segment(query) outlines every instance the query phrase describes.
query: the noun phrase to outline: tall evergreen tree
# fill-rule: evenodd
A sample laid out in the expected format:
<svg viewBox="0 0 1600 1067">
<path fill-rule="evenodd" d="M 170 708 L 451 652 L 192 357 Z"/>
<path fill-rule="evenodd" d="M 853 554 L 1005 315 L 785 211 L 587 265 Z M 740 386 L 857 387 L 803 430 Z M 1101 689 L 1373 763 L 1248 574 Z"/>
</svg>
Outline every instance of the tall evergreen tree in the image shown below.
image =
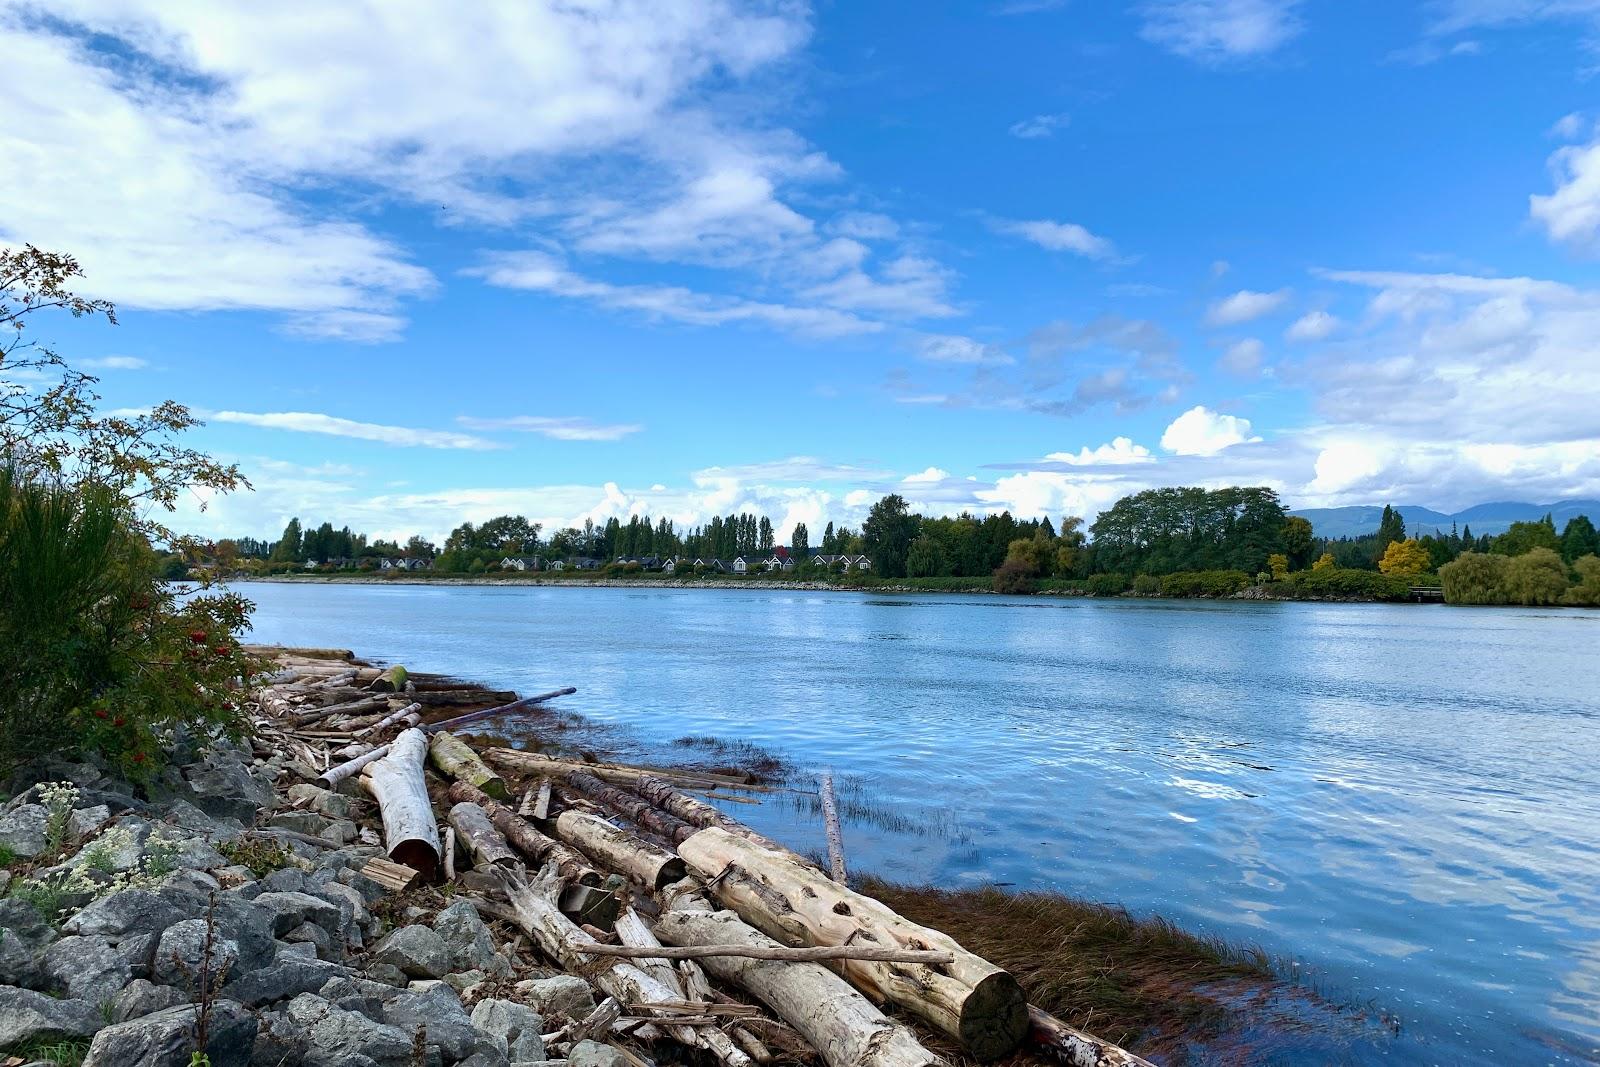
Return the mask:
<svg viewBox="0 0 1600 1067">
<path fill-rule="evenodd" d="M 809 532 L 805 523 L 796 523 L 791 535 L 790 554 L 798 562 L 803 562 L 809 557 Z"/>
<path fill-rule="evenodd" d="M 834 523 L 830 520 L 825 528 L 821 545 L 821 553 L 830 555 L 839 553 L 838 544 Z"/>
<path fill-rule="evenodd" d="M 297 516 L 290 520 L 278 542 L 274 547 L 271 556 L 272 562 L 293 562 L 301 560 L 302 538 L 301 524 Z"/>
<path fill-rule="evenodd" d="M 759 521 L 758 550 L 764 553 L 769 552 L 773 549 L 775 541 L 773 528 L 769 518 L 763 515 Z"/>
</svg>

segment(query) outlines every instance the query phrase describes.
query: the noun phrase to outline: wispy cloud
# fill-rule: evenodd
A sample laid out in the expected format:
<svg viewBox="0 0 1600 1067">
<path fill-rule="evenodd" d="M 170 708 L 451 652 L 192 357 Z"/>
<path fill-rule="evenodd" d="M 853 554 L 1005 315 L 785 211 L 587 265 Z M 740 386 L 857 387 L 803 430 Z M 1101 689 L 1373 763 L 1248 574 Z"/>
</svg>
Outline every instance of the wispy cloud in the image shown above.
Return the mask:
<svg viewBox="0 0 1600 1067">
<path fill-rule="evenodd" d="M 1067 127 L 1070 123 L 1070 115 L 1063 113 L 1039 114 L 1013 124 L 1008 131 L 1011 136 L 1021 139 L 1043 139 L 1053 137 L 1056 132 Z"/>
<path fill-rule="evenodd" d="M 485 438 L 456 432 L 413 428 L 357 421 L 321 413 L 301 412 L 263 412 L 257 413 L 226 410 L 204 414 L 210 421 L 305 433 L 321 434 L 372 441 L 400 447 L 420 447 L 440 449 L 490 450 L 503 447 Z"/>
<path fill-rule="evenodd" d="M 460 416 L 457 421 L 466 428 L 483 431 L 499 430 L 532 433 L 556 440 L 567 441 L 616 441 L 641 431 L 644 427 L 639 424 L 600 424 L 583 417 L 516 416 L 500 418 L 487 418 Z"/>
<path fill-rule="evenodd" d="M 123 355 L 113 355 L 104 357 L 88 358 L 77 361 L 80 366 L 92 370 L 137 370 L 146 368 L 149 362 L 139 357 Z"/>
<path fill-rule="evenodd" d="M 1176 54 L 1199 62 L 1218 63 L 1253 58 L 1272 53 L 1300 34 L 1304 27 L 1296 12 L 1302 0 L 1152 0 L 1140 8 L 1144 21 L 1141 34 L 1146 40 Z"/>
<path fill-rule="evenodd" d="M 956 335 L 925 335 L 917 340 L 915 347 L 918 357 L 929 362 L 974 365 L 1002 365 L 1014 363 L 1015 359 L 994 343 L 981 342 L 969 337 Z"/>
<path fill-rule="evenodd" d="M 1096 235 L 1083 226 L 1075 223 L 1046 220 L 1018 220 L 996 219 L 991 221 L 992 228 L 1001 233 L 1019 237 L 1052 251 L 1065 251 L 1100 261 L 1115 256 L 1115 246 L 1107 239 Z"/>
</svg>

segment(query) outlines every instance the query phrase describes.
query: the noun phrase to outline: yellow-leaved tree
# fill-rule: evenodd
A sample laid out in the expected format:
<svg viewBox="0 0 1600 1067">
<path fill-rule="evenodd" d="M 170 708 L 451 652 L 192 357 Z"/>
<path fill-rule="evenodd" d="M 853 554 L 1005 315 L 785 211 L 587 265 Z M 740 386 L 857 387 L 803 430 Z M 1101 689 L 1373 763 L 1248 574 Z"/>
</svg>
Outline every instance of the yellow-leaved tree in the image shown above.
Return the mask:
<svg viewBox="0 0 1600 1067">
<path fill-rule="evenodd" d="M 1274 580 L 1282 580 L 1287 577 L 1290 571 L 1290 561 L 1286 554 L 1279 553 L 1270 555 L 1268 559 L 1268 564 Z"/>
<path fill-rule="evenodd" d="M 1317 572 L 1335 569 L 1336 563 L 1334 556 L 1331 552 L 1324 552 L 1317 560 L 1313 562 L 1311 569 Z"/>
<path fill-rule="evenodd" d="M 1389 544 L 1378 566 L 1383 574 L 1404 579 L 1412 579 L 1426 571 L 1432 559 L 1426 549 L 1416 538 L 1402 541 L 1394 541 Z"/>
</svg>

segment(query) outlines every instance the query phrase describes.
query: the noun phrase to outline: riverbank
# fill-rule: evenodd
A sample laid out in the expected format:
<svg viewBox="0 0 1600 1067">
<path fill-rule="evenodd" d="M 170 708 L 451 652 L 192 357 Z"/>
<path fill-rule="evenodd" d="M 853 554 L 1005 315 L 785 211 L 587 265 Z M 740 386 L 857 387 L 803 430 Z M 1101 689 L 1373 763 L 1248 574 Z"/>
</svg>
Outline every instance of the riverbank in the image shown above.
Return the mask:
<svg viewBox="0 0 1600 1067">
<path fill-rule="evenodd" d="M 865 575 L 842 579 L 798 580 L 763 576 L 739 577 L 734 576 L 678 578 L 642 575 L 635 576 L 465 575 L 398 572 L 391 574 L 296 574 L 231 578 L 232 582 L 255 582 L 279 584 L 316 584 L 520 587 L 700 589 L 725 590 L 765 590 L 878 594 L 968 594 L 988 596 L 1040 596 L 1062 598 L 1088 597 L 1161 600 L 1226 599 L 1265 601 L 1341 603 L 1441 603 L 1438 597 L 1413 595 L 1407 590 L 1394 589 L 1383 596 L 1359 593 L 1305 588 L 1281 583 L 1255 584 L 1222 590 L 1198 586 L 1184 592 L 1139 591 L 1133 588 L 1113 590 L 1091 588 L 1092 582 L 1047 579 L 1038 581 L 1032 589 L 1000 592 L 989 578 L 884 579 Z"/>
<path fill-rule="evenodd" d="M 13 851 L 0 884 L 6 937 L 0 948 L 0 1047 L 52 1063 L 187 1064 L 197 1019 L 210 1019 L 212 1063 L 328 1063 L 358 1052 L 380 1063 L 410 1066 L 417 1043 L 439 1062 L 485 1066 L 514 1061 L 498 1040 L 528 1063 L 561 1054 L 588 1067 L 624 1067 L 646 1048 L 621 1035 L 593 1048 L 560 1047 L 597 995 L 556 974 L 514 926 L 482 922 L 468 900 L 495 891 L 481 870 L 465 870 L 441 885 L 386 886 L 373 862 L 385 856 L 377 810 L 349 778 L 336 793 L 317 784 L 334 745 L 356 729 L 337 711 L 287 732 L 270 725 L 253 744 L 183 752 L 159 782 L 133 785 L 86 764 L 40 767 L 0 816 L 0 837 Z M 1260 1002 L 1304 995 L 1276 981 L 1263 959 L 1101 906 L 1043 893 L 1011 897 L 992 889 L 955 893 L 867 881 L 867 891 L 928 926 L 950 930 L 1006 962 L 1042 1008 L 1172 1064 L 1261 1035 Z M 761 803 L 803 790 L 795 771 L 757 749 L 702 741 L 662 753 L 662 774 L 717 804 Z M 279 663 L 326 664 L 296 699 L 295 719 L 304 722 L 319 703 L 373 700 L 366 687 L 378 672 L 353 660 L 304 649 Z M 433 723 L 505 697 L 451 679 L 419 677 L 393 702 Z M 534 732 L 526 747 L 595 764 L 594 737 L 580 718 L 535 705 L 520 716 Z M 532 796 L 542 776 L 505 774 L 510 796 Z M 918 1030 L 928 1047 L 959 1063 L 964 1056 L 953 1041 Z M 485 751 L 498 738 L 461 734 Z M 556 807 L 589 802 L 558 793 Z M 428 787 L 436 801 L 446 792 L 443 778 Z M 782 1058 L 806 1063 L 803 1045 Z"/>
</svg>

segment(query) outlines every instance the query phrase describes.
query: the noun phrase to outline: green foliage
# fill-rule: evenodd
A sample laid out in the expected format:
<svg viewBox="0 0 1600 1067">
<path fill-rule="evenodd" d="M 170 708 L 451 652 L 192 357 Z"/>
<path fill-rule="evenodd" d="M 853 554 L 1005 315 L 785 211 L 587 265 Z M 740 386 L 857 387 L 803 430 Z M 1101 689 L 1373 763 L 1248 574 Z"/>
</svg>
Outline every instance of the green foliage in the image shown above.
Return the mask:
<svg viewBox="0 0 1600 1067">
<path fill-rule="evenodd" d="M 1390 505 L 1386 505 L 1382 514 L 1376 540 L 1374 560 L 1381 560 L 1392 543 L 1405 540 L 1406 532 L 1402 514 Z"/>
<path fill-rule="evenodd" d="M 1092 527 L 1095 570 L 1126 571 L 1160 575 L 1186 571 L 1239 570 L 1251 574 L 1266 569 L 1269 555 L 1282 551 L 1286 515 L 1273 489 L 1232 487 L 1223 489 L 1179 488 L 1148 490 L 1122 499 L 1098 517 Z"/>
<path fill-rule="evenodd" d="M 1537 548 L 1559 550 L 1561 543 L 1557 535 L 1551 517 L 1534 522 L 1513 522 L 1505 533 L 1493 539 L 1491 550 L 1495 554 L 1514 557 L 1526 554 Z"/>
<path fill-rule="evenodd" d="M 1600 607 L 1600 556 L 1589 554 L 1578 558 L 1573 564 L 1578 580 L 1573 586 L 1569 588 L 1563 598 L 1563 603 L 1575 606 L 1589 606 Z"/>
<path fill-rule="evenodd" d="M 294 860 L 293 853 L 280 843 L 260 838 L 242 837 L 234 840 L 219 842 L 216 849 L 232 864 L 242 865 L 249 868 L 258 880 L 274 871 L 291 866 Z"/>
<path fill-rule="evenodd" d="M 1134 578 L 1132 587 L 1135 594 L 1142 596 L 1152 596 L 1157 595 L 1161 592 L 1162 582 L 1160 576 L 1141 574 Z"/>
<path fill-rule="evenodd" d="M 80 1067 L 90 1048 L 90 1042 L 81 1040 L 49 1041 L 34 1040 L 26 1042 L 7 1051 L 18 1057 L 17 1062 L 40 1062 L 52 1064 L 56 1067 Z"/>
<path fill-rule="evenodd" d="M 1505 569 L 1504 580 L 1505 591 L 1511 602 L 1527 606 L 1551 605 L 1561 602 L 1569 584 L 1567 570 L 1559 555 L 1553 548 L 1539 547 L 1511 559 Z"/>
<path fill-rule="evenodd" d="M 1250 574 L 1236 570 L 1210 570 L 1195 572 L 1181 572 L 1164 576 L 1161 580 L 1161 595 L 1175 597 L 1222 597 L 1231 596 L 1252 584 Z"/>
<path fill-rule="evenodd" d="M 907 573 L 907 560 L 911 544 L 918 534 L 920 518 L 910 512 L 907 502 L 897 494 L 889 494 L 873 505 L 862 530 L 866 554 L 872 559 L 875 572 L 889 578 L 905 577 Z"/>
<path fill-rule="evenodd" d="M 996 593 L 1011 594 L 1026 594 L 1036 592 L 1038 588 L 1038 569 L 1016 558 L 1008 558 L 995 572 L 993 579 L 993 587 Z"/>
<path fill-rule="evenodd" d="M 18 857 L 14 849 L 6 845 L 0 845 L 0 869 L 4 869 L 9 868 L 16 863 Z"/>
<path fill-rule="evenodd" d="M 1579 515 L 1568 521 L 1562 533 L 1560 541 L 1560 549 L 1563 559 L 1569 563 L 1574 563 L 1580 558 L 1590 555 L 1600 555 L 1600 533 L 1587 515 Z"/>
<path fill-rule="evenodd" d="M 906 569 L 908 577 L 932 577 L 942 575 L 945 571 L 945 558 L 944 549 L 938 540 L 926 534 L 917 537 L 911 544 L 907 557 Z"/>
<path fill-rule="evenodd" d="M 1089 576 L 1085 583 L 1086 590 L 1090 595 L 1102 597 L 1111 596 L 1117 596 L 1128 590 L 1131 585 L 1131 578 L 1126 574 L 1113 572 L 1096 574 Z"/>
<path fill-rule="evenodd" d="M 1504 555 L 1463 552 L 1456 560 L 1439 568 L 1439 574 L 1446 602 L 1457 604 L 1507 604 L 1509 595 L 1506 585 L 1506 572 L 1509 561 Z"/>
<path fill-rule="evenodd" d="M 1395 601 L 1407 599 L 1410 594 L 1410 582 L 1403 578 L 1390 576 L 1373 571 L 1328 566 L 1292 574 L 1283 582 L 1272 587 L 1275 594 L 1308 599 L 1333 598 L 1350 598 Z"/>
<path fill-rule="evenodd" d="M 1290 570 L 1302 570 L 1309 565 L 1312 559 L 1314 540 L 1314 531 L 1310 521 L 1300 516 L 1290 516 L 1285 519 L 1281 538 L 1282 552 L 1288 556 Z"/>
</svg>

